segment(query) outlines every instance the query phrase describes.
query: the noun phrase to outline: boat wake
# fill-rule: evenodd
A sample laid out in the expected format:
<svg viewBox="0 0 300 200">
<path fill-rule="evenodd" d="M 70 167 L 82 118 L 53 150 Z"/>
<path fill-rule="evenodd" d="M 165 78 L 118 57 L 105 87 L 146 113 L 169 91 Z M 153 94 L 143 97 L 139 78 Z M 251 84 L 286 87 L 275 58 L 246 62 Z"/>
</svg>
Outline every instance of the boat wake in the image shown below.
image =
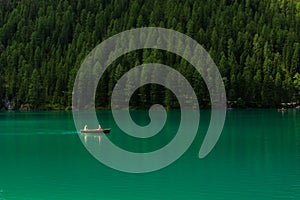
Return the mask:
<svg viewBox="0 0 300 200">
<path fill-rule="evenodd" d="M 10 132 L 12 131 L 8 132 L 0 133 L 0 136 L 24 136 L 29 135 L 27 136 L 42 135 L 76 135 L 78 134 L 77 131 L 68 131 L 59 130 L 55 131 L 41 131 L 25 132 Z"/>
</svg>

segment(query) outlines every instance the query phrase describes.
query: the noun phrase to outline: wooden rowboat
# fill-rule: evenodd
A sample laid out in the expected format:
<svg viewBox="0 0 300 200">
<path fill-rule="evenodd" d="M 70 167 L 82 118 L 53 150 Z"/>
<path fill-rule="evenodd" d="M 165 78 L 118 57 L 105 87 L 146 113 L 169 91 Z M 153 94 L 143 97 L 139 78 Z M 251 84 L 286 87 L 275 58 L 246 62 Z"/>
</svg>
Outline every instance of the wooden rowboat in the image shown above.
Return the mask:
<svg viewBox="0 0 300 200">
<path fill-rule="evenodd" d="M 80 132 L 83 133 L 102 133 L 106 134 L 110 133 L 110 130 L 112 129 L 108 128 L 106 129 L 85 129 L 87 130 L 81 129 Z"/>
</svg>

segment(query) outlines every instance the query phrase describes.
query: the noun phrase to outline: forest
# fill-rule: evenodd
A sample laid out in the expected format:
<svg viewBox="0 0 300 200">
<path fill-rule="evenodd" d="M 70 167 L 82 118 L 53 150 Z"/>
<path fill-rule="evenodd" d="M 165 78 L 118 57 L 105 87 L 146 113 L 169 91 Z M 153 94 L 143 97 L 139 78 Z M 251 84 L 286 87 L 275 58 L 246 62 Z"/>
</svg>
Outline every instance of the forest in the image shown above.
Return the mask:
<svg viewBox="0 0 300 200">
<path fill-rule="evenodd" d="M 144 0 L 79 0 L 75 1 L 67 0 L 2 0 L 0 4 L 0 109 L 18 109 L 55 110 L 70 109 L 72 104 L 72 92 L 76 73 L 84 59 L 95 47 L 107 38 L 123 31 L 139 27 L 161 27 L 176 30 L 192 38 L 202 45 L 214 60 L 222 76 L 226 89 L 227 99 L 232 106 L 241 107 L 270 108 L 279 106 L 283 103 L 300 101 L 300 0 Z M 206 86 L 201 77 L 189 63 L 182 58 L 164 51 L 147 49 L 132 52 L 123 56 L 114 62 L 105 73 L 99 82 L 96 98 L 96 107 L 100 109 L 110 109 L 110 99 L 113 88 L 119 78 L 128 70 L 143 63 L 162 63 L 173 67 L 184 75 L 191 84 L 202 107 L 210 107 L 209 96 Z M 155 103 L 159 102 L 171 109 L 176 109 L 178 105 L 167 88 L 155 85 L 144 85 L 131 98 L 131 109 L 144 109 Z"/>
</svg>

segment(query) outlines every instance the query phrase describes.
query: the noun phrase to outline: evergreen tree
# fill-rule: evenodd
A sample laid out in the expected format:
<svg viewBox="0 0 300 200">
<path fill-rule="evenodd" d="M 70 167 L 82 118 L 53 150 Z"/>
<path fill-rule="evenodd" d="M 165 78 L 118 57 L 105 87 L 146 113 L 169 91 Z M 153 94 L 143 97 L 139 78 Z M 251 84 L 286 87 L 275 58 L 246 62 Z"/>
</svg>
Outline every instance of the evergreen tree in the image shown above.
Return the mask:
<svg viewBox="0 0 300 200">
<path fill-rule="evenodd" d="M 28 93 L 27 100 L 32 106 L 34 108 L 38 108 L 38 106 L 40 106 L 42 102 L 42 92 L 41 81 L 39 73 L 37 69 L 34 69 L 31 76 L 30 80 Z"/>
<path fill-rule="evenodd" d="M 298 103 L 300 100 L 300 74 L 298 73 L 296 73 L 294 77 L 294 86 L 297 92 L 297 96 L 296 96 Z"/>
<path fill-rule="evenodd" d="M 134 0 L 129 2 L 124 0 L 106 1 L 88 1 L 84 0 L 74 1 L 58 0 L 52 1 L 34 1 L 6 1 L 0 2 L 0 100 L 5 99 L 16 104 L 17 109 L 30 102 L 34 108 L 43 108 L 47 105 L 56 104 L 60 107 L 70 107 L 74 81 L 78 70 L 87 54 L 97 45 L 109 37 L 120 32 L 137 27 L 157 26 L 172 29 L 188 35 L 194 39 L 208 51 L 218 67 L 225 82 L 228 100 L 235 100 L 241 99 L 251 106 L 255 101 L 258 106 L 278 106 L 282 102 L 298 101 L 298 80 L 300 57 L 300 4 L 296 1 L 270 1 L 266 0 L 258 1 L 232 1 L 222 0 L 218 2 L 210 0 L 184 1 L 163 0 L 145 1 Z M 110 104 L 110 97 L 115 84 L 119 78 L 135 64 L 150 63 L 162 63 L 173 67 L 184 75 L 191 83 L 197 94 L 200 101 L 208 106 L 208 92 L 202 79 L 188 63 L 178 56 L 158 50 L 148 50 L 136 51 L 117 59 L 104 74 L 99 83 L 96 96 L 96 105 L 102 108 L 108 108 Z M 172 92 L 156 85 L 147 85 L 140 88 L 131 99 L 132 106 L 136 108 L 149 107 L 152 102 L 163 102 L 172 109 L 178 106 Z M 193 49 L 183 49 L 185 44 L 176 44 L 176 48 L 188 54 L 193 54 Z M 93 84 L 87 81 L 85 85 L 80 86 L 81 91 Z M 128 89 L 132 86 L 128 80 Z M 141 78 L 148 78 L 143 73 Z M 208 69 L 207 74 L 213 78 Z M 38 87 L 33 84 L 38 82 Z M 194 54 L 193 59 L 197 59 Z"/>
</svg>

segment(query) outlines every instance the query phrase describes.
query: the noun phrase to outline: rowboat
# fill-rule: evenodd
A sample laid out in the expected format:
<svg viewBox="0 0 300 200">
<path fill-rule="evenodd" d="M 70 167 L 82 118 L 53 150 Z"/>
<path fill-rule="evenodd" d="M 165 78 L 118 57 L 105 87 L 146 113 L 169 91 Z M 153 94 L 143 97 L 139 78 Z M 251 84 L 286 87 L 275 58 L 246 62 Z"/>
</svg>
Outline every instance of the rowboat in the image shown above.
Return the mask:
<svg viewBox="0 0 300 200">
<path fill-rule="evenodd" d="M 106 134 L 110 133 L 110 130 L 112 129 L 108 128 L 106 129 L 81 129 L 80 132 L 83 133 L 102 133 Z"/>
</svg>

